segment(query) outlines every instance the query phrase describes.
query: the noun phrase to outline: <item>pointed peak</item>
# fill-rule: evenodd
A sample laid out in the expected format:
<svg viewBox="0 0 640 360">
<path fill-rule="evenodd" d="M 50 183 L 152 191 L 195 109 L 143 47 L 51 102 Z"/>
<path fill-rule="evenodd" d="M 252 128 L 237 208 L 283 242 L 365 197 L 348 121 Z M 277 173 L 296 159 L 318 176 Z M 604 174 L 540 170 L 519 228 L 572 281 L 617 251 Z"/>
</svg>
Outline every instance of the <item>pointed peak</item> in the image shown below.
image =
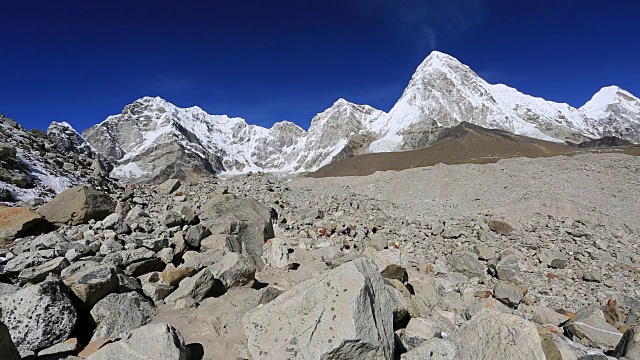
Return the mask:
<svg viewBox="0 0 640 360">
<path fill-rule="evenodd" d="M 345 99 L 343 98 L 339 98 L 339 99 L 335 101 L 333 105 L 335 106 L 338 105 L 353 105 L 355 104 L 351 103 Z"/>
<path fill-rule="evenodd" d="M 636 98 L 632 94 L 616 85 L 610 85 L 602 88 L 597 92 L 593 95 L 591 99 L 580 108 L 587 110 L 600 107 L 604 107 L 610 104 L 617 102 L 620 96 L 623 95 L 629 97 Z"/>
<path fill-rule="evenodd" d="M 53 128 L 60 127 L 67 128 L 75 131 L 75 130 L 72 125 L 64 121 L 59 122 L 57 121 L 52 121 L 49 127 L 49 128 Z"/>
<path fill-rule="evenodd" d="M 134 101 L 134 103 L 153 104 L 170 104 L 169 102 L 162 98 L 158 96 L 154 97 L 149 96 L 145 96 L 143 97 L 138 99 Z"/>
<path fill-rule="evenodd" d="M 435 50 L 434 49 L 427 57 L 427 59 L 432 58 L 437 58 L 452 59 L 456 59 L 452 57 L 452 56 L 442 52 Z"/>
<path fill-rule="evenodd" d="M 453 56 L 437 51 L 432 51 L 423 61 L 416 70 L 416 72 L 421 73 L 428 72 L 436 70 L 445 70 L 454 68 L 467 67 Z"/>
</svg>

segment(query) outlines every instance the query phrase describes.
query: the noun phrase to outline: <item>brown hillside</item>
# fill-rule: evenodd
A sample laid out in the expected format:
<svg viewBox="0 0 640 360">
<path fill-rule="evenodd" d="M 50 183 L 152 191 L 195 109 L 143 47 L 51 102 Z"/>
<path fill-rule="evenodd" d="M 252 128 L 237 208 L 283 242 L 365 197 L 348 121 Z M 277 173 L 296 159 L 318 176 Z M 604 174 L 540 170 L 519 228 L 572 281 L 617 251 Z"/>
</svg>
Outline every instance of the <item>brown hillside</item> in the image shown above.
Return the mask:
<svg viewBox="0 0 640 360">
<path fill-rule="evenodd" d="M 402 170 L 410 168 L 432 166 L 439 163 L 452 164 L 459 164 L 472 163 L 481 164 L 495 162 L 501 159 L 517 157 L 527 157 L 534 158 L 583 153 L 590 150 L 573 147 L 562 144 L 517 135 L 504 131 L 484 128 L 464 122 L 454 127 L 443 130 L 438 139 L 429 147 L 412 151 L 368 154 L 347 158 L 328 165 L 307 176 L 314 177 L 359 176 L 372 174 L 377 171 L 394 170 Z M 627 147 L 625 148 L 607 149 L 606 151 L 618 151 L 635 155 L 640 155 L 640 147 Z"/>
</svg>

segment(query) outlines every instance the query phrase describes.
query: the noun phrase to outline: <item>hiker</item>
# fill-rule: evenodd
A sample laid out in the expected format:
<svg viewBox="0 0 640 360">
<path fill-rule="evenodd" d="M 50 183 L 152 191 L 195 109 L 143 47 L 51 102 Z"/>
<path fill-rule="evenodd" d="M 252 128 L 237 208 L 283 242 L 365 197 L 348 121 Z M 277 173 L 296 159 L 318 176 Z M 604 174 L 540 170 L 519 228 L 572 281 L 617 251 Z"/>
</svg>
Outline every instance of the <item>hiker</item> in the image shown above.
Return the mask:
<svg viewBox="0 0 640 360">
<path fill-rule="evenodd" d="M 276 210 L 272 207 L 271 209 L 270 207 L 270 219 L 272 224 L 276 222 L 278 219 L 278 214 Z"/>
</svg>

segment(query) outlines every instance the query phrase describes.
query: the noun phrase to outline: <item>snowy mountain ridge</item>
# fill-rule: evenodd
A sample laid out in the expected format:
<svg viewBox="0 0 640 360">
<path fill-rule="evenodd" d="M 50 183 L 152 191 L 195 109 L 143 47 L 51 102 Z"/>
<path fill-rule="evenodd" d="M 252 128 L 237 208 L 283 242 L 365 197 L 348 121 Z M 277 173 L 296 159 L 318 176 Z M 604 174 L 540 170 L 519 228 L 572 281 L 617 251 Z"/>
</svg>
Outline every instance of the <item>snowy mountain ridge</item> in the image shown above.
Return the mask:
<svg viewBox="0 0 640 360">
<path fill-rule="evenodd" d="M 617 87 L 605 87 L 580 109 L 527 95 L 505 85 L 487 83 L 470 68 L 449 55 L 434 50 L 418 67 L 401 97 L 388 113 L 366 105 L 357 105 L 340 98 L 329 108 L 314 117 L 307 131 L 288 121 L 279 122 L 268 128 L 249 124 L 242 118 L 208 114 L 199 107 L 180 108 L 158 97 L 144 97 L 125 107 L 121 114 L 111 116 L 83 133 L 83 137 L 92 147 L 115 165 L 112 175 L 123 177 L 147 176 L 158 179 L 206 172 L 211 173 L 236 174 L 257 171 L 289 173 L 312 171 L 341 158 L 362 153 L 407 150 L 428 146 L 442 129 L 454 126 L 464 121 L 484 127 L 504 130 L 521 135 L 558 142 L 570 141 L 575 142 L 606 136 L 616 136 L 636 143 L 640 142 L 640 99 Z"/>
</svg>

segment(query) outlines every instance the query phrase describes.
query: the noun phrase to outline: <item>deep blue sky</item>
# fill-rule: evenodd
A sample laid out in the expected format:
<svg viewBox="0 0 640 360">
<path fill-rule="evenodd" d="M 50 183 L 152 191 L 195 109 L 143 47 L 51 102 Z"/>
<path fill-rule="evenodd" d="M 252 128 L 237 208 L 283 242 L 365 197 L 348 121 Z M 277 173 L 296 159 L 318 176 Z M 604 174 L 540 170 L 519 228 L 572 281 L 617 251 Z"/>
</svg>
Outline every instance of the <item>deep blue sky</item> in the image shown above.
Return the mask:
<svg viewBox="0 0 640 360">
<path fill-rule="evenodd" d="M 489 81 L 505 83 L 526 93 L 579 107 L 603 86 L 616 84 L 640 96 L 640 1 L 539 0 L 533 1 L 494 0 L 292 0 L 136 1 L 81 1 L 3 0 L 0 36 L 0 112 L 29 128 L 46 128 L 51 120 L 68 121 L 80 131 L 120 111 L 126 105 L 145 95 L 160 96 L 181 107 L 198 105 L 210 113 L 244 117 L 249 122 L 268 126 L 285 118 L 307 128 L 311 118 L 341 97 L 388 111 L 401 94 L 418 64 L 434 49 L 453 55 Z"/>
</svg>

